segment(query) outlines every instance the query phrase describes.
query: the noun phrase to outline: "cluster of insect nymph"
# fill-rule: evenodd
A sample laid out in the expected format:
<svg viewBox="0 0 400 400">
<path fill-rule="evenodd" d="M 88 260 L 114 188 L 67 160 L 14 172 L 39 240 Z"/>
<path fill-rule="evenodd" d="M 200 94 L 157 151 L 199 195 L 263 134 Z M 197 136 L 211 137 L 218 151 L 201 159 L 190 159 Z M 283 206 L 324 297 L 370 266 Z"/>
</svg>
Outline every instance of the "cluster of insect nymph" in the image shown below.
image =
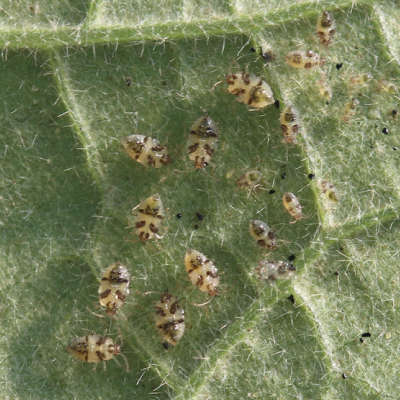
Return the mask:
<svg viewBox="0 0 400 400">
<path fill-rule="evenodd" d="M 267 253 L 254 269 L 253 276 L 262 281 L 271 283 L 292 278 L 297 269 L 291 261 L 268 259 L 269 255 L 280 245 L 274 230 L 266 221 L 251 219 L 248 223 L 250 237 L 254 239 L 256 245 Z M 204 169 L 209 165 L 217 148 L 218 138 L 217 125 L 207 113 L 201 116 L 193 122 L 188 132 L 186 149 L 189 160 L 195 169 Z M 236 97 L 237 101 L 245 104 L 253 110 L 260 110 L 276 103 L 272 89 L 265 80 L 249 72 L 231 73 L 226 76 L 227 91 Z M 159 301 L 155 305 L 154 322 L 164 347 L 176 346 L 183 336 L 185 329 L 185 313 L 176 296 L 166 291 L 160 295 Z M 114 318 L 124 304 L 129 293 L 130 275 L 127 267 L 117 261 L 106 268 L 101 276 L 98 292 L 100 306 L 104 308 L 107 315 Z M 159 194 L 155 193 L 144 199 L 133 208 L 134 232 L 142 243 L 154 240 L 161 240 L 165 232 L 163 225 L 167 213 Z M 208 295 L 209 300 L 218 295 L 220 278 L 217 267 L 209 257 L 197 249 L 186 249 L 186 253 L 182 257 L 182 265 L 186 269 L 188 280 L 202 292 Z M 140 134 L 135 134 L 121 138 L 121 143 L 126 152 L 134 161 L 150 168 L 162 168 L 171 161 L 167 147 L 154 138 Z M 91 363 L 97 363 L 108 360 L 121 353 L 120 348 L 111 338 L 95 334 L 90 334 L 73 340 L 68 347 L 68 351 L 78 359 Z M 301 120 L 297 109 L 291 104 L 285 104 L 280 114 L 280 124 L 283 137 L 282 142 L 289 146 L 297 144 L 302 130 Z M 312 50 L 293 50 L 286 55 L 285 60 L 290 67 L 307 70 L 319 68 L 324 65 L 325 60 Z M 324 11 L 317 21 L 317 36 L 323 46 L 328 46 L 333 42 L 336 30 L 334 18 L 329 12 Z M 282 198 L 282 205 L 292 219 L 291 225 L 305 218 L 299 198 L 293 192 L 284 192 Z M 237 179 L 236 184 L 240 189 L 254 191 L 262 184 L 263 176 L 259 170 L 247 170 Z M 333 184 L 322 178 L 318 183 L 320 192 L 328 201 L 337 202 L 339 197 Z M 346 107 L 343 117 L 345 123 L 354 114 L 358 99 L 352 98 Z M 325 78 L 320 80 L 321 94 L 327 98 L 332 95 Z M 261 53 L 267 62 L 272 62 L 275 57 L 270 48 Z M 352 82 L 360 85 L 369 78 L 365 76 L 363 82 Z"/>
</svg>

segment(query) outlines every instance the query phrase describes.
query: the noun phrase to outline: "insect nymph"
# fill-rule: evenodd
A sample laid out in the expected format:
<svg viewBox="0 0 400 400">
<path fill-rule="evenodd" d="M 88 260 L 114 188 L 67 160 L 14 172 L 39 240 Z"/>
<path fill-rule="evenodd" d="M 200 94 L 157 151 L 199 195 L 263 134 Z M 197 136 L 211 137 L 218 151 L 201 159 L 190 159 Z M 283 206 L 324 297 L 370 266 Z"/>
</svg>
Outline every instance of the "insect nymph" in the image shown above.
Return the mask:
<svg viewBox="0 0 400 400">
<path fill-rule="evenodd" d="M 286 57 L 286 63 L 294 68 L 301 69 L 311 69 L 324 64 L 325 60 L 320 58 L 319 54 L 316 53 L 310 50 L 306 51 L 302 51 L 293 51 L 288 53 Z"/>
<path fill-rule="evenodd" d="M 67 348 L 68 352 L 78 359 L 90 363 L 97 363 L 102 361 L 106 361 L 112 359 L 116 355 L 120 354 L 120 346 L 114 343 L 111 338 L 94 334 L 75 338 Z"/>
<path fill-rule="evenodd" d="M 170 159 L 165 146 L 161 146 L 158 140 L 147 136 L 141 135 L 132 135 L 122 138 L 121 142 L 129 156 L 133 159 L 145 166 L 150 166 L 158 168 L 168 163 Z"/>
<path fill-rule="evenodd" d="M 296 270 L 295 266 L 285 261 L 280 261 L 276 262 L 264 260 L 261 261 L 256 269 L 256 273 L 260 280 L 272 281 L 284 279 L 288 279 L 292 277 Z"/>
<path fill-rule="evenodd" d="M 325 180 L 321 180 L 319 183 L 322 192 L 326 197 L 326 198 L 334 202 L 338 202 L 338 197 L 335 186 L 331 183 Z"/>
<path fill-rule="evenodd" d="M 297 110 L 293 107 L 289 105 L 284 108 L 280 115 L 280 120 L 282 132 L 284 137 L 283 141 L 288 144 L 296 144 L 297 140 L 296 138 L 299 131 L 298 116 Z"/>
<path fill-rule="evenodd" d="M 250 170 L 245 173 L 238 179 L 236 183 L 239 188 L 243 188 L 248 189 L 251 191 L 255 190 L 261 186 L 262 175 L 260 171 L 254 170 Z"/>
<path fill-rule="evenodd" d="M 260 247 L 264 247 L 272 250 L 276 248 L 276 238 L 275 234 L 265 222 L 258 220 L 251 220 L 249 226 L 250 235 L 255 239 Z"/>
<path fill-rule="evenodd" d="M 251 107 L 260 109 L 274 103 L 275 101 L 271 87 L 262 79 L 252 74 L 243 72 L 236 74 L 231 74 L 227 76 L 228 90 L 231 94 L 237 96 L 237 101 L 248 105 Z"/>
<path fill-rule="evenodd" d="M 355 116 L 357 107 L 360 103 L 358 99 L 356 98 L 351 98 L 351 100 L 347 102 L 344 108 L 342 119 L 346 123 L 350 121 L 351 118 Z"/>
<path fill-rule="evenodd" d="M 215 124 L 209 116 L 203 116 L 195 121 L 190 130 L 188 145 L 189 160 L 193 160 L 196 168 L 203 168 L 208 165 L 217 145 L 217 140 L 218 136 Z"/>
<path fill-rule="evenodd" d="M 137 206 L 131 212 L 136 213 L 135 224 L 136 231 L 141 241 L 146 241 L 154 238 L 159 239 L 161 238 L 160 234 L 161 223 L 165 216 L 164 208 L 159 195 L 155 194 L 144 200 Z"/>
<path fill-rule="evenodd" d="M 321 73 L 321 79 L 317 80 L 316 85 L 318 89 L 320 96 L 324 98 L 327 102 L 331 101 L 333 93 L 332 90 L 331 86 L 329 85 L 327 77 L 325 73 Z"/>
<path fill-rule="evenodd" d="M 126 267 L 117 262 L 108 267 L 103 273 L 99 289 L 98 290 L 100 305 L 106 308 L 106 313 L 111 316 L 115 315 L 118 309 L 121 308 L 125 301 L 126 297 L 129 293 L 129 289 L 130 275 Z"/>
<path fill-rule="evenodd" d="M 166 292 L 167 293 L 162 294 L 160 300 L 156 305 L 156 314 L 155 318 L 156 326 L 161 336 L 164 341 L 163 344 L 166 349 L 169 343 L 170 344 L 175 346 L 182 337 L 185 329 L 184 314 L 184 309 L 180 306 L 176 297 Z"/>
<path fill-rule="evenodd" d="M 287 212 L 296 220 L 290 223 L 294 223 L 303 218 L 302 209 L 302 207 L 299 201 L 296 196 L 292 193 L 288 192 L 284 194 L 282 199 L 284 207 L 287 211 Z"/>
<path fill-rule="evenodd" d="M 196 285 L 201 291 L 206 292 L 211 296 L 217 295 L 217 288 L 219 284 L 219 280 L 218 271 L 213 262 L 207 258 L 204 254 L 196 250 L 188 249 L 185 255 L 184 263 L 190 279 L 193 285 Z"/>
<path fill-rule="evenodd" d="M 319 37 L 320 41 L 323 45 L 327 46 L 331 43 L 334 36 L 336 32 L 336 25 L 332 15 L 328 11 L 323 11 L 323 12 L 318 19 L 317 24 L 317 34 Z"/>
</svg>

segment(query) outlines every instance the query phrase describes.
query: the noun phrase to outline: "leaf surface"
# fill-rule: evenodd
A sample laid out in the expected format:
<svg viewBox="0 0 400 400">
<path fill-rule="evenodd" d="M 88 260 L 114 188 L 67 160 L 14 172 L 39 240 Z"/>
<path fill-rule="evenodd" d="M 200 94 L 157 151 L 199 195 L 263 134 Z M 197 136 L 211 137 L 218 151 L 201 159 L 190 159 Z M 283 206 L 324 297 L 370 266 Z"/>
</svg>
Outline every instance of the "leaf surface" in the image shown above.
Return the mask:
<svg viewBox="0 0 400 400">
<path fill-rule="evenodd" d="M 1 398 L 17 399 L 101 399 L 105 398 L 180 399 L 394 399 L 398 398 L 399 340 L 397 249 L 399 245 L 398 219 L 399 193 L 399 94 L 399 9 L 396 1 L 325 2 L 209 1 L 114 1 L 12 2 L 0 1 L 2 102 L 0 224 L 0 288 L 3 334 L 0 339 Z M 102 270 L 117 260 L 126 265 L 132 275 L 131 293 L 120 316 L 113 320 L 97 318 L 97 290 Z M 130 372 L 112 361 L 96 370 L 71 358 L 64 349 L 72 338 L 94 333 L 111 335 L 129 360 Z M 235 101 L 222 82 L 227 74 L 248 71 L 268 81 L 280 106 L 255 111 Z M 154 304 L 165 289 L 177 296 L 186 312 L 186 332 L 177 346 L 166 351 L 154 326 Z M 159 192 L 167 212 L 165 236 L 159 241 L 143 244 L 135 237 L 131 210 L 145 198 Z M 211 164 L 203 170 L 195 170 L 185 151 L 192 122 L 206 113 L 216 122 L 220 140 Z M 221 291 L 208 305 L 197 307 L 209 298 L 190 284 L 183 262 L 187 247 L 206 253 L 221 273 Z M 119 139 L 133 133 L 151 136 L 168 146 L 172 162 L 163 168 L 152 170 L 132 161 L 123 150 Z M 284 261 L 293 254 L 297 271 L 294 279 L 273 284 L 258 281 L 254 269 L 263 257 Z M 276 232 L 280 246 L 272 254 L 263 252 L 247 232 L 250 219 L 264 219 Z M 283 144 L 278 114 L 289 103 L 299 110 L 301 132 L 298 145 Z M 325 65 L 312 71 L 294 70 L 285 63 L 285 54 L 294 49 L 315 50 L 325 58 Z M 325 8 L 333 13 L 338 27 L 332 46 L 322 48 L 315 33 L 317 18 Z M 296 193 L 306 217 L 293 225 L 281 202 L 284 192 Z M 246 171 L 256 169 L 264 176 L 258 191 L 239 190 L 235 181 Z M 333 203 L 321 192 L 321 179 L 334 183 L 340 202 Z M 360 102 L 349 122 L 343 121 L 346 105 L 353 98 Z M 329 102 L 318 93 L 323 80 L 334 94 Z M 267 43 L 275 57 L 267 63 L 258 50 Z"/>
</svg>

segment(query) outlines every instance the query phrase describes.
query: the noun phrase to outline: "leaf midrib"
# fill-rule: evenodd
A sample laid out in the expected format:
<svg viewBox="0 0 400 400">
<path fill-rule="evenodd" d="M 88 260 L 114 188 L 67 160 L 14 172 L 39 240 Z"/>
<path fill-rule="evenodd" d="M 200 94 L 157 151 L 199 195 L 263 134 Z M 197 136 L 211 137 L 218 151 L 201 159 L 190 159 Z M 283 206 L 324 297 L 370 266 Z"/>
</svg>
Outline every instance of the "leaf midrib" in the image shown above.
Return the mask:
<svg viewBox="0 0 400 400">
<path fill-rule="evenodd" d="M 299 19 L 317 16 L 321 7 L 321 2 L 296 4 L 286 9 L 275 10 L 263 15 L 243 15 L 237 14 L 214 17 L 194 19 L 189 22 L 180 19 L 173 21 L 136 26 L 120 24 L 110 25 L 95 25 L 97 6 L 92 4 L 87 17 L 82 23 L 74 26 L 66 25 L 55 28 L 50 28 L 43 24 L 31 25 L 25 24 L 21 29 L 4 25 L 0 27 L 0 46 L 11 50 L 31 47 L 44 50 L 62 48 L 70 46 L 89 46 L 97 44 L 124 43 L 139 41 L 161 41 L 220 35 L 246 34 L 252 36 L 259 30 L 280 24 L 291 23 L 294 15 Z M 339 0 L 334 8 L 350 8 L 353 2 L 349 0 Z M 370 0 L 361 0 L 358 5 L 358 9 L 365 7 L 370 10 L 374 2 Z M 327 10 L 332 9 L 332 5 L 327 2 Z"/>
</svg>

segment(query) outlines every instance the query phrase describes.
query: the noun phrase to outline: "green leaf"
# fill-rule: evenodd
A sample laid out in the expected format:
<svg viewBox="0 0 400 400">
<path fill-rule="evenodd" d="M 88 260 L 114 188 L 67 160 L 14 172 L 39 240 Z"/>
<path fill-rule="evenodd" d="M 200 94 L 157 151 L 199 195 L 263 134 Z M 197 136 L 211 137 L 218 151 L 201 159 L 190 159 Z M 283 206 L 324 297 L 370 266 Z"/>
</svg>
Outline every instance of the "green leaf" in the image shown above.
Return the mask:
<svg viewBox="0 0 400 400">
<path fill-rule="evenodd" d="M 396 262 L 399 245 L 400 165 L 399 120 L 392 110 L 399 110 L 400 13 L 397 1 L 288 1 L 234 0 L 137 1 L 65 0 L 61 2 L 1 0 L 0 7 L 2 126 L 0 137 L 0 285 L 2 328 L 0 339 L 0 397 L 6 399 L 156 399 L 397 399 L 399 391 L 399 279 Z M 280 247 L 267 257 L 282 261 L 294 254 L 297 271 L 294 280 L 271 284 L 258 281 L 254 269 L 265 255 L 248 234 L 249 219 L 264 219 L 277 233 Z M 131 293 L 120 315 L 116 319 L 98 318 L 97 291 L 102 270 L 117 260 L 125 264 L 132 275 Z M 70 339 L 92 333 L 112 336 L 128 359 L 130 371 L 110 360 L 105 370 L 73 359 L 65 350 Z M 230 73 L 246 70 L 266 79 L 281 105 L 255 111 L 235 101 L 221 81 Z M 177 346 L 166 351 L 154 325 L 154 304 L 166 289 L 178 297 L 186 315 L 186 332 Z M 144 244 L 135 239 L 131 210 L 143 199 L 158 192 L 167 210 L 167 232 L 161 240 Z M 195 170 L 185 151 L 191 123 L 206 113 L 217 123 L 220 142 L 211 164 L 203 170 Z M 208 296 L 191 285 L 182 261 L 188 247 L 200 250 L 213 260 L 221 273 L 221 292 L 207 305 Z M 127 157 L 119 140 L 133 132 L 152 136 L 168 146 L 172 162 L 159 170 L 146 168 Z M 283 144 L 278 114 L 287 103 L 298 108 L 302 127 L 298 145 Z M 325 65 L 312 71 L 295 70 L 285 63 L 285 55 L 293 49 L 315 50 L 325 58 Z M 330 10 L 336 19 L 337 32 L 330 48 L 321 46 L 315 33 L 317 19 L 323 10 Z M 289 191 L 297 194 L 306 217 L 294 224 L 282 205 L 282 194 Z M 254 193 L 238 189 L 236 179 L 252 168 L 263 173 L 262 187 Z M 331 202 L 320 190 L 321 179 L 335 184 L 340 202 Z M 346 104 L 354 97 L 360 102 L 353 117 L 343 122 Z M 334 94 L 330 102 L 320 96 L 318 82 L 325 79 Z M 259 47 L 267 42 L 276 57 L 269 64 L 259 55 Z M 366 77 L 365 84 L 350 84 L 358 76 Z"/>
</svg>

